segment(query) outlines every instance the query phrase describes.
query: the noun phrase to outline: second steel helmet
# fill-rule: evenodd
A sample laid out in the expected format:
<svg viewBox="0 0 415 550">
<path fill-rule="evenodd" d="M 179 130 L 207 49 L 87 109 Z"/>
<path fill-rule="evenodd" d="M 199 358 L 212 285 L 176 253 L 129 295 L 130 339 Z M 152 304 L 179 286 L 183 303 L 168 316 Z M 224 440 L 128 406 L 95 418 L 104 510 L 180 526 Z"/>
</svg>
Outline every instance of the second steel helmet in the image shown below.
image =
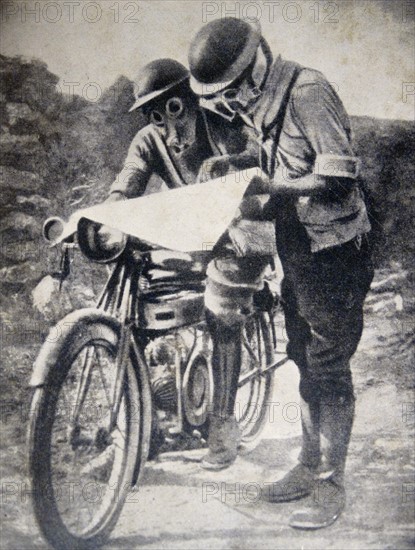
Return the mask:
<svg viewBox="0 0 415 550">
<path fill-rule="evenodd" d="M 185 80 L 189 77 L 189 72 L 184 65 L 172 59 L 164 58 L 150 62 L 141 69 L 134 80 L 134 90 L 135 102 L 130 111 L 132 111 L 138 108 Z"/>
<path fill-rule="evenodd" d="M 241 75 L 253 60 L 261 40 L 261 32 L 259 23 L 255 21 L 247 21 L 230 17 L 211 21 L 201 28 L 191 42 L 189 53 L 189 65 L 191 74 L 190 83 L 192 90 L 199 95 L 209 95 L 225 88 Z"/>
</svg>

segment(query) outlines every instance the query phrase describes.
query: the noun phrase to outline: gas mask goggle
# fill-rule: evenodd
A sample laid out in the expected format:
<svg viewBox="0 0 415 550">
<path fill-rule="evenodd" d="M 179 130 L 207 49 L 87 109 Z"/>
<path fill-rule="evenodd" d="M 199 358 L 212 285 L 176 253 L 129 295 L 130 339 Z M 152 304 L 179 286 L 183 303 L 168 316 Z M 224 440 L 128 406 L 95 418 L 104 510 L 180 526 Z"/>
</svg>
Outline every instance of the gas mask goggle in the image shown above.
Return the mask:
<svg viewBox="0 0 415 550">
<path fill-rule="evenodd" d="M 148 117 L 150 123 L 159 128 L 165 139 L 168 147 L 175 155 L 180 155 L 192 145 L 196 139 L 196 117 L 195 110 L 197 107 L 196 99 L 193 105 L 188 98 L 182 98 L 177 96 L 173 96 L 163 101 L 159 101 L 148 108 L 145 113 Z"/>
<path fill-rule="evenodd" d="M 185 111 L 185 107 L 184 103 L 182 99 L 178 97 L 170 97 L 166 102 L 164 108 L 160 107 L 147 110 L 145 114 L 149 117 L 149 122 L 155 125 L 155 126 L 162 127 L 166 126 L 167 120 L 165 119 L 173 120 L 173 121 L 184 115 Z"/>
<path fill-rule="evenodd" d="M 256 86 L 254 87 L 245 89 L 239 88 L 228 88 L 216 94 L 201 97 L 199 103 L 202 108 L 209 110 L 221 116 L 229 121 L 232 121 L 237 113 L 246 112 L 248 106 L 260 96 L 261 92 Z"/>
</svg>

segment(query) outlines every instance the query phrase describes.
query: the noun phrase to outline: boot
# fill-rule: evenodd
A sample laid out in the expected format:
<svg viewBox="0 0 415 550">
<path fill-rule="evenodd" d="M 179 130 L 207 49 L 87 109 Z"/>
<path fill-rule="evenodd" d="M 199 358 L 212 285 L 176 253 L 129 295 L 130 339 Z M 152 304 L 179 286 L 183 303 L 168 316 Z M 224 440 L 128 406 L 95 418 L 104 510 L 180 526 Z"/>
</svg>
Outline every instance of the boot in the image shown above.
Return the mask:
<svg viewBox="0 0 415 550">
<path fill-rule="evenodd" d="M 303 438 L 302 449 L 299 459 L 299 463 L 280 480 L 268 486 L 262 494 L 263 499 L 269 502 L 287 502 L 305 497 L 311 494 L 315 486 L 320 456 L 319 410 L 319 402 L 308 403 L 301 399 L 301 414 Z"/>
<path fill-rule="evenodd" d="M 312 502 L 309 506 L 293 513 L 289 521 L 290 526 L 301 529 L 317 529 L 329 526 L 336 521 L 344 509 L 346 500 L 344 485 L 344 473 L 348 446 L 350 438 L 354 414 L 354 400 L 341 397 L 331 402 L 320 401 L 320 430 L 323 443 L 326 443 L 326 447 L 323 451 L 324 460 L 322 464 L 319 479 L 314 489 Z"/>
<path fill-rule="evenodd" d="M 213 341 L 212 364 L 214 383 L 213 408 L 209 418 L 208 453 L 202 460 L 201 467 L 210 470 L 220 470 L 229 466 L 235 461 L 240 440 L 239 430 L 234 414 L 235 400 L 238 387 L 241 359 L 241 323 L 226 324 L 222 319 L 210 313 L 207 317 L 209 330 Z"/>
<path fill-rule="evenodd" d="M 219 471 L 228 467 L 234 462 L 237 456 L 237 451 L 240 438 L 238 425 L 234 416 L 226 418 L 211 415 L 210 420 L 208 441 L 209 451 L 202 460 L 201 467 L 207 470 Z"/>
</svg>

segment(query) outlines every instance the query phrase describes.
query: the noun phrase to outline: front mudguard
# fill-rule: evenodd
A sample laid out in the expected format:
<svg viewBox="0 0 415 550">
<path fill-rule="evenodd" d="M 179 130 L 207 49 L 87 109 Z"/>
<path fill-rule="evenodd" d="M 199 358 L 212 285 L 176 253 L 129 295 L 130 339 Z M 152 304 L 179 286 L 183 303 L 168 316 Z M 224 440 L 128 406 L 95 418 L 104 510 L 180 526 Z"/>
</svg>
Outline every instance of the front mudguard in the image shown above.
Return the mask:
<svg viewBox="0 0 415 550">
<path fill-rule="evenodd" d="M 100 335 L 104 341 L 117 348 L 121 332 L 121 323 L 111 315 L 95 308 L 84 308 L 68 314 L 51 329 L 44 343 L 34 364 L 29 386 L 35 389 L 47 386 L 55 379 L 62 358 L 75 340 L 86 333 L 91 326 L 100 323 Z M 152 397 L 148 370 L 143 351 L 132 336 L 131 354 L 132 364 L 135 371 L 139 387 L 142 414 L 140 415 L 141 449 L 138 455 L 132 483 L 136 483 L 148 456 L 150 443 L 152 416 Z"/>
<path fill-rule="evenodd" d="M 61 320 L 50 330 L 34 364 L 32 374 L 28 385 L 33 388 L 43 386 L 46 382 L 52 370 L 58 368 L 60 357 L 76 338 L 85 333 L 90 325 L 100 323 L 103 338 L 116 347 L 122 326 L 118 320 L 106 313 L 95 308 L 84 308 L 70 313 Z"/>
</svg>

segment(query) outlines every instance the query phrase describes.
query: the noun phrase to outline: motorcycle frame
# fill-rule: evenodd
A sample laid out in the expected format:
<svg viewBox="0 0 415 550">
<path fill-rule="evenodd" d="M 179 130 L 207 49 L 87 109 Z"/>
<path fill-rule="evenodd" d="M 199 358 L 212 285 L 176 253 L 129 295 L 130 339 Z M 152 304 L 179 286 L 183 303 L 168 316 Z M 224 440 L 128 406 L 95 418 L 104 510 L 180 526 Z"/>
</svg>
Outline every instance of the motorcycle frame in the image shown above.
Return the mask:
<svg viewBox="0 0 415 550">
<path fill-rule="evenodd" d="M 144 363 L 149 377 L 149 368 L 142 351 L 150 338 L 145 329 L 139 327 L 139 313 L 137 305 L 143 292 L 140 288 L 139 281 L 149 261 L 149 251 L 142 252 L 133 249 L 128 242 L 123 252 L 117 259 L 97 301 L 96 308 L 116 318 L 120 324 L 120 333 L 119 348 L 116 361 L 116 376 L 111 407 L 109 433 L 115 425 L 122 398 L 122 390 L 131 343 L 138 359 Z M 183 382 L 191 365 L 191 359 L 197 343 L 197 331 L 204 327 L 205 322 L 202 318 L 200 322 L 181 327 L 167 329 L 160 332 L 160 335 L 175 334 L 176 341 L 175 350 L 175 371 L 177 398 L 177 423 L 173 433 L 182 433 L 184 424 L 183 403 L 182 392 Z M 88 387 L 91 362 L 91 358 L 86 354 L 78 389 L 73 420 L 75 424 L 84 400 Z M 269 312 L 269 322 L 271 327 L 275 354 L 285 356 L 277 359 L 260 372 L 259 376 L 263 376 L 274 371 L 286 363 L 288 359 L 283 353 L 276 350 L 276 341 L 275 328 L 272 321 L 273 312 Z M 181 355 L 177 333 L 180 328 L 194 329 L 193 342 L 184 361 Z M 239 388 L 259 375 L 256 368 L 240 379 L 238 383 Z M 213 388 L 213 376 L 211 364 L 208 360 L 209 376 Z M 248 353 L 252 353 L 248 343 L 244 343 Z M 213 396 L 211 391 L 210 404 Z"/>
<path fill-rule="evenodd" d="M 135 250 L 132 258 L 128 245 L 123 254 L 119 257 L 106 282 L 97 302 L 97 308 L 117 318 L 121 324 L 120 343 L 116 366 L 117 370 L 109 430 L 115 425 L 121 402 L 122 394 L 122 388 L 131 341 L 136 355 L 150 339 L 145 329 L 139 328 L 139 311 L 136 307 L 143 293 L 138 282 L 144 271 L 149 260 L 149 252 L 140 253 Z M 183 431 L 184 421 L 182 391 L 183 382 L 191 365 L 191 361 L 198 339 L 197 332 L 206 324 L 201 318 L 200 322 L 183 327 L 172 328 L 162 331 L 160 335 L 169 334 L 175 334 L 175 371 L 177 398 L 177 423 L 174 433 L 179 433 Z M 179 348 L 180 344 L 177 332 L 181 328 L 194 329 L 193 341 L 188 351 L 187 356 L 183 359 Z M 213 377 L 210 363 L 208 362 L 210 380 L 213 387 Z M 148 373 L 149 369 L 142 352 L 139 359 L 144 361 Z"/>
</svg>

